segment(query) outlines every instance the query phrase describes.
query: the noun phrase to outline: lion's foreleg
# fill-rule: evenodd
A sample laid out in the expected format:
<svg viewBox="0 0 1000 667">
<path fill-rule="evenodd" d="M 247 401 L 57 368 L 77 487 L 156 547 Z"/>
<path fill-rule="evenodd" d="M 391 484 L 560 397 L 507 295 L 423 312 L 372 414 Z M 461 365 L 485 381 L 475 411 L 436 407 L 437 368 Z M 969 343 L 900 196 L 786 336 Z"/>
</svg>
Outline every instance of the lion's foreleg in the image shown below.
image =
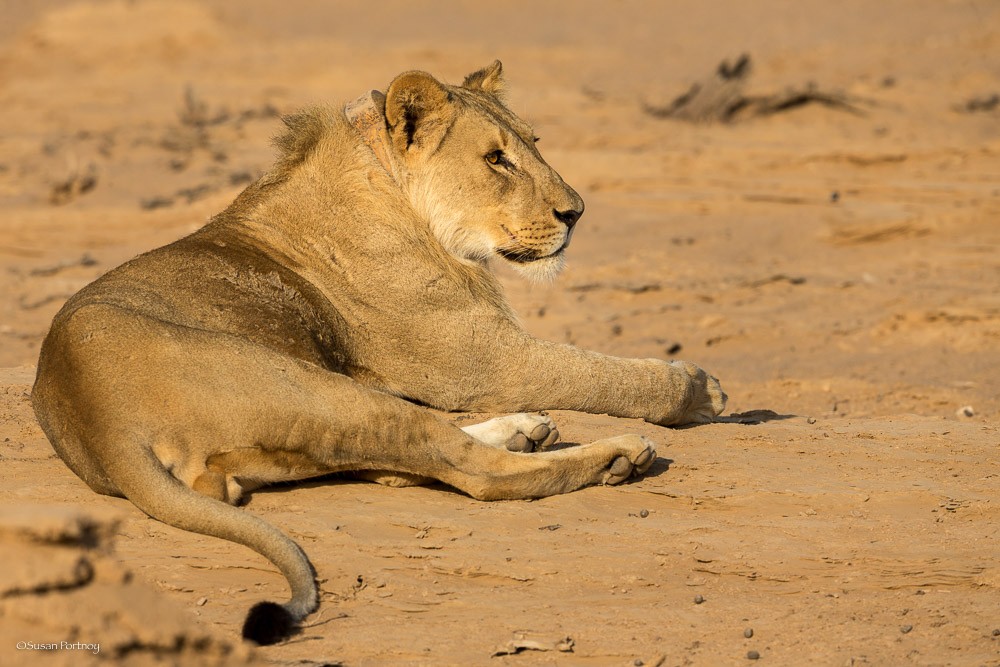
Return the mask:
<svg viewBox="0 0 1000 667">
<path fill-rule="evenodd" d="M 490 367 L 498 367 L 493 358 L 502 358 L 504 372 L 485 393 L 478 409 L 500 411 L 564 409 L 642 419 L 656 424 L 669 425 L 710 421 L 724 409 L 726 397 L 717 380 L 695 365 L 685 362 L 668 362 L 656 359 L 626 359 L 591 352 L 567 345 L 527 338 L 496 352 L 484 352 L 484 358 L 491 358 Z"/>
</svg>

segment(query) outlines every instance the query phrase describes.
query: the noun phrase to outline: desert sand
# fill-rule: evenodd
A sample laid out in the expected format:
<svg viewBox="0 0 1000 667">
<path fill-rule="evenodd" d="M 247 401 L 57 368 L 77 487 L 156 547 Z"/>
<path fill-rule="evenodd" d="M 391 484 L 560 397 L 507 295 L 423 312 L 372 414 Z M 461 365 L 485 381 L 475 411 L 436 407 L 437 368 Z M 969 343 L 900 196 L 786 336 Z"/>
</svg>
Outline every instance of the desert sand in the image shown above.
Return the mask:
<svg viewBox="0 0 1000 667">
<path fill-rule="evenodd" d="M 1000 97 L 1000 6 L 987 0 L 575 2 L 247 2 L 6 0 L 0 4 L 0 537 L 0 665 L 72 664 L 473 665 L 798 665 L 1000 665 Z M 498 57 L 504 62 L 511 108 L 535 124 L 543 155 L 588 202 L 559 280 L 534 286 L 504 275 L 512 304 L 535 335 L 617 355 L 688 359 L 717 374 L 731 398 L 726 413 L 714 424 L 675 430 L 599 415 L 553 412 L 568 443 L 635 431 L 657 441 L 660 458 L 648 474 L 632 483 L 529 502 L 481 503 L 443 487 L 397 489 L 332 479 L 255 493 L 247 508 L 280 526 L 306 549 L 322 580 L 323 606 L 296 639 L 253 650 L 238 640 L 244 613 L 255 601 L 284 597 L 284 580 L 267 562 L 243 547 L 179 531 L 147 518 L 126 501 L 95 495 L 56 458 L 31 414 L 29 398 L 39 346 L 52 317 L 68 296 L 116 264 L 198 228 L 269 165 L 280 115 L 314 103 L 341 104 L 409 69 L 424 69 L 452 83 Z M 795 105 L 701 122 L 661 117 L 687 90 L 745 52 L 752 62 L 744 93 L 754 99 L 806 90 Z M 17 642 L 101 642 L 102 652 L 17 650 Z"/>
</svg>

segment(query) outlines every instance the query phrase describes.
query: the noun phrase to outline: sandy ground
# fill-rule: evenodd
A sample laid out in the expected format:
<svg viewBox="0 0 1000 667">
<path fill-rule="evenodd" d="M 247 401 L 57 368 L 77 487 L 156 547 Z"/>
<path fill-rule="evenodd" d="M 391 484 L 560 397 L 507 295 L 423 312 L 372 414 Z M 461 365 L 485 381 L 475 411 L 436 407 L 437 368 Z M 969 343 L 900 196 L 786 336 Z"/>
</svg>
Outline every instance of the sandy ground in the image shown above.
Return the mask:
<svg viewBox="0 0 1000 667">
<path fill-rule="evenodd" d="M 1000 102 L 1000 7 L 986 0 L 644 2 L 367 3 L 249 2 L 7 2 L 0 6 L 0 503 L 19 526 L 39 511 L 66 526 L 66 507 L 121 521 L 116 538 L 76 547 L 102 576 L 66 584 L 58 567 L 29 587 L 15 563 L 50 561 L 51 540 L 31 538 L 1 551 L 0 664 L 86 664 L 111 657 L 129 664 L 385 664 L 734 665 L 759 660 L 780 665 L 998 665 L 1000 656 Z M 284 581 L 265 561 L 240 546 L 181 532 L 146 518 L 126 501 L 95 496 L 55 457 L 32 416 L 28 398 L 39 346 L 52 316 L 70 294 L 118 263 L 197 228 L 269 164 L 278 115 L 315 102 L 340 103 L 415 67 L 452 81 L 498 57 L 505 62 L 512 108 L 535 124 L 543 154 L 588 201 L 563 277 L 550 286 L 533 286 L 504 278 L 529 331 L 616 355 L 689 359 L 716 373 L 731 397 L 727 415 L 711 426 L 673 430 L 602 416 L 554 413 L 566 440 L 581 443 L 623 432 L 639 432 L 657 441 L 661 458 L 643 479 L 618 488 L 596 488 L 534 502 L 480 503 L 443 488 L 390 489 L 366 483 L 328 482 L 259 492 L 248 505 L 302 543 L 323 579 L 324 607 L 297 640 L 248 654 L 238 643 L 239 624 L 251 603 L 284 595 Z M 766 94 L 808 85 L 849 96 L 856 112 L 815 104 L 728 124 L 694 124 L 652 117 L 644 106 L 668 104 L 725 59 L 747 52 L 754 61 L 749 93 Z M 16 642 L 103 642 L 102 655 L 16 650 Z M 534 640 L 537 650 L 492 656 L 516 639 Z M 168 620 L 153 639 L 139 606 Z"/>
</svg>

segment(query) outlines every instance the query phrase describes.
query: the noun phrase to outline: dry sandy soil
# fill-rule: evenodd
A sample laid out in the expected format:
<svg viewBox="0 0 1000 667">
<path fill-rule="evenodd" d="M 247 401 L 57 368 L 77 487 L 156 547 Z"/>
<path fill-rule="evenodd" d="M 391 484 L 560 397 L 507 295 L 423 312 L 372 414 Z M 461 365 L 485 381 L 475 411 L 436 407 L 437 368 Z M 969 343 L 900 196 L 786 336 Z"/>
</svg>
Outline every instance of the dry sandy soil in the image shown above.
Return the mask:
<svg viewBox="0 0 1000 667">
<path fill-rule="evenodd" d="M 22 2 L 0 1 L 0 457 L 1 550 L 0 664 L 86 664 L 114 657 L 127 664 L 262 664 L 703 665 L 762 663 L 788 665 L 998 665 L 1000 652 L 1000 101 L 1000 6 L 987 0 L 576 2 L 432 3 L 388 2 Z M 284 595 L 284 582 L 271 566 L 243 547 L 182 532 L 148 519 L 126 501 L 96 496 L 55 457 L 31 414 L 29 396 L 39 345 L 53 315 L 69 295 L 119 262 L 194 230 L 269 164 L 278 115 L 320 100 L 338 104 L 415 67 L 454 81 L 498 56 L 506 66 L 512 108 L 535 124 L 543 154 L 588 201 L 565 274 L 550 286 L 530 286 L 505 277 L 511 299 L 532 333 L 617 355 L 688 358 L 719 376 L 731 399 L 726 416 L 703 428 L 669 429 L 602 416 L 555 413 L 567 441 L 584 442 L 623 432 L 639 432 L 657 441 L 661 458 L 640 481 L 531 502 L 482 503 L 443 488 L 394 489 L 337 481 L 257 492 L 246 509 L 278 524 L 305 547 L 323 580 L 323 608 L 295 641 L 251 652 L 238 644 L 239 623 L 253 602 Z M 808 86 L 850 99 L 851 109 L 812 103 L 730 123 L 690 123 L 651 116 L 726 59 L 747 52 L 753 60 L 747 94 L 764 95 Z M 16 650 L 20 641 L 101 643 L 102 653 Z M 517 655 L 492 655 L 520 638 L 529 645 Z"/>
</svg>

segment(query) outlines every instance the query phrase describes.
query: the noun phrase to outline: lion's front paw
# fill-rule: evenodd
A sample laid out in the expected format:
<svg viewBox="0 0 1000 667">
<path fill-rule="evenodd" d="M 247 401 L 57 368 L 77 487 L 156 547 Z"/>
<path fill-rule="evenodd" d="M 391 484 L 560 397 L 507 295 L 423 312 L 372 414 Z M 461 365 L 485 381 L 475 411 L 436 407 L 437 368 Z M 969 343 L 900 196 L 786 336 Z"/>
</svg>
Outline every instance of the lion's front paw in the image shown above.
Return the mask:
<svg viewBox="0 0 1000 667">
<path fill-rule="evenodd" d="M 709 374 L 695 364 L 682 361 L 675 361 L 670 364 L 683 369 L 690 378 L 690 396 L 686 408 L 676 420 L 671 423 L 679 425 L 694 423 L 709 423 L 726 408 L 727 397 L 717 378 Z"/>
<path fill-rule="evenodd" d="M 631 435 L 626 435 L 599 442 L 615 445 L 623 450 L 619 455 L 612 459 L 601 479 L 602 484 L 612 485 L 621 483 L 630 477 L 640 475 L 648 470 L 656 458 L 655 446 L 652 441 L 643 436 Z"/>
</svg>

